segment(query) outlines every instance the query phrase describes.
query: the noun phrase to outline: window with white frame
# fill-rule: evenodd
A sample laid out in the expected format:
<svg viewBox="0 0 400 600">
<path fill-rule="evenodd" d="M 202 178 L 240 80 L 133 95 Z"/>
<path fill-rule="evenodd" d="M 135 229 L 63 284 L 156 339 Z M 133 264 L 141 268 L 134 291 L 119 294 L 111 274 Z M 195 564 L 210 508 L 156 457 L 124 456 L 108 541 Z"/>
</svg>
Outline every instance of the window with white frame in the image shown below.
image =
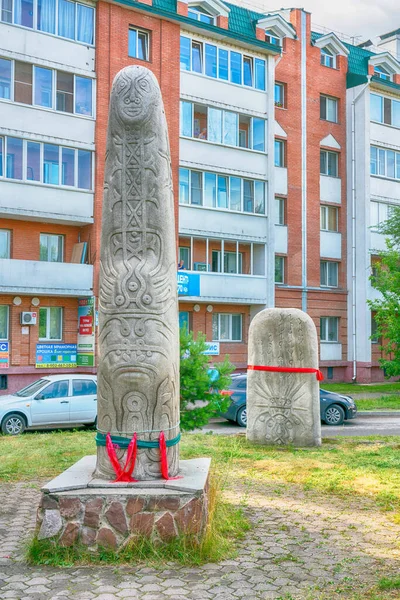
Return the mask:
<svg viewBox="0 0 400 600">
<path fill-rule="evenodd" d="M 277 82 L 275 82 L 274 89 L 274 103 L 276 107 L 283 108 L 285 107 L 285 100 L 286 102 L 285 93 L 285 84 Z"/>
<path fill-rule="evenodd" d="M 9 338 L 9 306 L 5 305 L 0 305 L 0 340 L 8 340 Z"/>
<path fill-rule="evenodd" d="M 276 34 L 273 30 L 266 30 L 265 33 L 265 41 L 268 43 L 278 47 L 281 47 L 282 43 L 282 39 L 278 36 Z"/>
<path fill-rule="evenodd" d="M 94 45 L 94 24 L 95 10 L 93 6 L 67 0 L 21 0 L 0 0 L 0 20 L 6 23 L 18 25 L 72 40 L 88 45 Z"/>
<path fill-rule="evenodd" d="M 381 65 L 378 65 L 374 67 L 374 75 L 382 79 L 389 81 L 391 81 L 392 77 L 390 73 L 386 68 Z"/>
<path fill-rule="evenodd" d="M 190 259 L 191 251 L 190 247 L 181 247 L 180 245 L 178 253 L 179 265 L 178 264 L 179 269 L 191 270 L 191 261 Z"/>
<path fill-rule="evenodd" d="M 212 317 L 212 335 L 213 341 L 229 342 L 230 341 L 242 341 L 242 314 L 234 314 L 214 313 Z"/>
<path fill-rule="evenodd" d="M 14 102 L 85 116 L 93 116 L 93 79 L 28 63 L 4 58 L 0 58 L 0 99 L 10 100 Z"/>
<path fill-rule="evenodd" d="M 328 121 L 338 123 L 338 100 L 339 99 L 323 95 L 320 95 L 320 119 Z"/>
<path fill-rule="evenodd" d="M 373 121 L 400 128 L 400 101 L 392 98 L 386 97 L 376 94 L 370 94 L 370 105 L 371 121 Z"/>
<path fill-rule="evenodd" d="M 41 233 L 40 236 L 40 260 L 48 262 L 63 262 L 64 240 L 64 236 L 60 235 Z"/>
<path fill-rule="evenodd" d="M 338 287 L 338 265 L 339 263 L 331 261 L 320 261 L 320 285 L 323 287 Z"/>
<path fill-rule="evenodd" d="M 131 27 L 130 26 L 128 34 L 128 56 L 136 58 L 145 61 L 149 61 L 149 32 Z"/>
<path fill-rule="evenodd" d="M 196 171 L 181 167 L 179 170 L 179 200 L 180 204 L 190 204 L 209 208 L 224 209 L 234 211 L 246 212 L 256 214 L 265 214 L 265 185 L 264 181 L 246 179 L 214 173 Z"/>
<path fill-rule="evenodd" d="M 325 175 L 332 177 L 338 177 L 338 158 L 339 156 L 337 152 L 328 151 L 324 150 L 320 150 L 320 174 Z"/>
<path fill-rule="evenodd" d="M 222 270 L 221 255 L 222 255 L 221 251 L 212 250 L 211 272 L 222 272 L 232 274 L 243 274 L 243 256 L 241 252 L 224 251 L 224 264 Z"/>
<path fill-rule="evenodd" d="M 39 340 L 48 341 L 62 341 L 62 329 L 63 311 L 62 307 L 39 307 Z"/>
<path fill-rule="evenodd" d="M 284 283 L 285 279 L 285 257 L 281 256 L 275 256 L 275 283 Z"/>
<path fill-rule="evenodd" d="M 71 148 L 6 136 L 8 137 L 0 137 L 0 177 L 25 181 L 60 186 L 64 186 L 87 190 L 92 190 L 92 170 L 93 152 Z"/>
<path fill-rule="evenodd" d="M 371 146 L 370 167 L 370 173 L 377 176 L 386 177 L 392 179 L 400 179 L 400 152 L 394 152 L 396 151 Z"/>
<path fill-rule="evenodd" d="M 274 146 L 274 165 L 277 167 L 286 167 L 286 142 L 285 140 L 275 139 Z"/>
<path fill-rule="evenodd" d="M 339 342 L 339 317 L 320 317 L 320 338 L 321 342 Z"/>
<path fill-rule="evenodd" d="M 212 25 L 216 24 L 215 23 L 215 16 L 210 13 L 200 5 L 189 5 L 188 10 L 188 17 L 195 20 Z"/>
<path fill-rule="evenodd" d="M 286 225 L 285 216 L 286 210 L 285 212 L 286 199 L 282 197 L 275 197 L 275 206 L 274 219 L 275 217 L 274 223 L 277 225 Z"/>
<path fill-rule="evenodd" d="M 5 229 L 0 229 L 0 259 L 6 259 L 10 258 L 10 241 L 11 237 L 10 235 L 10 231 Z"/>
<path fill-rule="evenodd" d="M 326 47 L 325 48 L 321 48 L 321 56 L 320 61 L 321 65 L 331 68 L 336 68 L 336 55 L 332 52 Z"/>
<path fill-rule="evenodd" d="M 385 203 L 375 202 L 370 202 L 370 224 L 372 229 L 376 231 L 378 230 L 380 225 L 381 225 L 391 217 L 393 210 L 396 206 Z"/>
<path fill-rule="evenodd" d="M 327 231 L 338 232 L 338 208 L 336 207 L 325 205 L 321 205 L 320 210 L 321 222 L 320 227 L 322 231 Z"/>
</svg>

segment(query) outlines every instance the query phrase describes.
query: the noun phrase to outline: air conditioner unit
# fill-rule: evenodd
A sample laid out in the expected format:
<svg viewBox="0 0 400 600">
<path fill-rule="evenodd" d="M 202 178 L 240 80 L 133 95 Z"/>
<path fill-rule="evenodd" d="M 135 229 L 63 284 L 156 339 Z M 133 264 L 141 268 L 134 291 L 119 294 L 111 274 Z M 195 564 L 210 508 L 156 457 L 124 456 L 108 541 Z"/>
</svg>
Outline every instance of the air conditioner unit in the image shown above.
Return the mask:
<svg viewBox="0 0 400 600">
<path fill-rule="evenodd" d="M 20 323 L 23 325 L 36 325 L 37 323 L 37 312 L 21 312 L 20 317 Z"/>
</svg>

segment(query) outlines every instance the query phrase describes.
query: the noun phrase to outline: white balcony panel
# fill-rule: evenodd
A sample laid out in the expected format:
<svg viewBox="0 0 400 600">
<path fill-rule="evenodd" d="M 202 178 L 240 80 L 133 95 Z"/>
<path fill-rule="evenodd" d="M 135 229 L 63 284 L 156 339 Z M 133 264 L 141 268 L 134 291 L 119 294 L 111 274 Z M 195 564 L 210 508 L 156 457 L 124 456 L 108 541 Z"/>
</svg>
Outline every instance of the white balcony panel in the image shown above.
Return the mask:
<svg viewBox="0 0 400 600">
<path fill-rule="evenodd" d="M 218 103 L 227 109 L 256 113 L 261 116 L 265 116 L 267 109 L 267 96 L 266 92 L 243 86 L 236 85 L 216 79 L 209 78 L 195 73 L 181 71 L 181 94 L 182 98 L 203 103 Z"/>
<path fill-rule="evenodd" d="M 400 181 L 396 181 L 387 179 L 380 177 L 370 176 L 370 190 L 371 198 L 374 197 L 380 198 L 391 199 L 398 201 L 400 200 Z M 399 138 L 400 141 L 400 135 Z"/>
<path fill-rule="evenodd" d="M 373 251 L 381 251 L 386 249 L 385 239 L 385 235 L 372 231 L 371 230 L 370 237 L 370 250 Z"/>
<path fill-rule="evenodd" d="M 340 233 L 334 232 L 324 231 L 320 231 L 320 256 L 324 258 L 341 259 L 341 253 L 342 237 Z"/>
<path fill-rule="evenodd" d="M 179 298 L 181 301 L 196 300 L 207 302 L 254 304 L 266 304 L 267 298 L 267 281 L 265 277 L 261 277 L 246 275 L 227 275 L 216 273 L 200 273 L 200 297 L 189 297 L 183 296 Z"/>
<path fill-rule="evenodd" d="M 241 239 L 248 241 L 260 241 L 265 242 L 267 238 L 267 221 L 266 217 L 252 215 L 241 213 L 216 210 L 191 206 L 180 205 L 179 210 L 179 234 L 209 236 L 215 235 L 218 237 Z"/>
<path fill-rule="evenodd" d="M 287 226 L 279 225 L 275 225 L 275 253 L 282 254 L 287 254 L 288 243 L 288 239 Z"/>
<path fill-rule="evenodd" d="M 372 145 L 379 145 L 379 142 L 382 142 L 383 147 L 392 147 L 397 150 L 399 146 L 399 139 L 400 133 L 399 129 L 391 126 L 371 122 L 370 127 L 370 139 Z"/>
<path fill-rule="evenodd" d="M 276 167 L 274 172 L 275 176 L 275 194 L 280 194 L 287 195 L 288 191 L 288 179 L 287 168 L 280 167 Z"/>
<path fill-rule="evenodd" d="M 93 193 L 63 189 L 51 186 L 45 186 L 26 183 L 18 183 L 0 179 L 0 218 L 12 218 L 65 223 L 75 225 L 93 223 Z"/>
<path fill-rule="evenodd" d="M 248 150 L 220 145 L 205 141 L 182 138 L 180 140 L 180 148 L 181 166 L 206 169 L 218 172 L 232 172 L 240 175 L 244 177 L 267 178 L 268 158 L 265 154 Z"/>
<path fill-rule="evenodd" d="M 80 264 L 8 259 L 0 259 L 0 293 L 70 296 L 89 296 L 93 294 L 93 266 Z"/>
<path fill-rule="evenodd" d="M 21 105 L 6 101 L 0 101 L 0 112 L 1 116 L 0 127 L 0 131 L 9 135 L 15 135 L 19 137 L 28 137 L 25 133 L 30 134 L 32 138 L 38 141 L 55 140 L 60 144 L 71 145 L 78 147 L 84 147 L 89 149 L 94 146 L 95 123 L 93 119 L 84 118 L 56 111 L 37 108 L 30 106 Z"/>
<path fill-rule="evenodd" d="M 38 64 L 45 64 L 53 68 L 60 68 L 73 70 L 77 72 L 79 71 L 88 75 L 94 73 L 95 57 L 95 48 L 84 44 L 60 38 L 56 36 L 22 27 L 0 23 L 0 40 L 8 40 L 4 47 L 7 48 L 6 54 L 1 55 L 8 56 L 21 60 Z"/>
<path fill-rule="evenodd" d="M 331 361 L 342 360 L 342 344 L 336 343 L 322 342 L 324 343 L 320 343 L 320 361 Z"/>
<path fill-rule="evenodd" d="M 341 178 L 330 177 L 322 175 L 320 177 L 320 198 L 321 202 L 341 203 Z"/>
</svg>

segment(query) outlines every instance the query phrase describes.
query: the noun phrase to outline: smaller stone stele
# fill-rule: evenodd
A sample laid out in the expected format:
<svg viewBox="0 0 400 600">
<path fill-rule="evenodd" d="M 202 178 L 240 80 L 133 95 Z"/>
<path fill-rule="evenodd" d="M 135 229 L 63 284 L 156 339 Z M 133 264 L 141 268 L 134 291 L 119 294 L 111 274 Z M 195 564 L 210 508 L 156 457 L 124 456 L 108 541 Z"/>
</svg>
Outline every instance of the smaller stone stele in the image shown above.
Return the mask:
<svg viewBox="0 0 400 600">
<path fill-rule="evenodd" d="M 316 329 L 312 319 L 303 311 L 296 309 L 266 309 L 257 314 L 252 321 L 249 330 L 248 361 L 250 367 L 247 380 L 247 439 L 252 442 L 268 445 L 321 446 L 321 434 L 319 384 L 315 373 L 275 372 L 250 369 L 255 366 L 302 368 L 318 369 L 318 343 Z"/>
</svg>

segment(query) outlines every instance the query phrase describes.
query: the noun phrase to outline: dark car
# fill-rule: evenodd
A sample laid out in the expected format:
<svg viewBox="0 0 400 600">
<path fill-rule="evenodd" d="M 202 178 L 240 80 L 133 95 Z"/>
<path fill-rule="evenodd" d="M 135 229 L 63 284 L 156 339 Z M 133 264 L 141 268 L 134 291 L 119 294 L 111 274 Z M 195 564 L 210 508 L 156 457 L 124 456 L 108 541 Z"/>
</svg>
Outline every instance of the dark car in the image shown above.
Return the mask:
<svg viewBox="0 0 400 600">
<path fill-rule="evenodd" d="M 345 420 L 354 418 L 357 414 L 357 409 L 354 400 L 349 396 L 344 396 L 320 388 L 320 407 L 321 421 L 328 425 L 341 425 Z M 247 378 L 247 374 L 233 375 L 230 389 L 222 393 L 231 395 L 231 404 L 226 413 L 220 415 L 227 419 L 236 422 L 239 426 L 246 427 L 247 423 L 246 396 Z"/>
</svg>

